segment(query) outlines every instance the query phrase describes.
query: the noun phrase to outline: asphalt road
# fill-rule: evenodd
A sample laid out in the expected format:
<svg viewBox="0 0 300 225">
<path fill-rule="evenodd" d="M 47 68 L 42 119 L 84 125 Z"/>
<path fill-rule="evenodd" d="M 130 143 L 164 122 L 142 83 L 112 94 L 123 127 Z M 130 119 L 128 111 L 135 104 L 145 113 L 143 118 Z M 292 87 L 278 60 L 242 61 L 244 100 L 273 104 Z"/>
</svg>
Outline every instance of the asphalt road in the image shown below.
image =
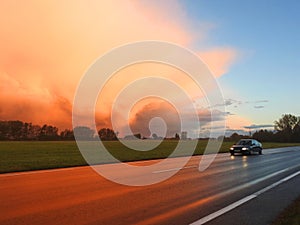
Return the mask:
<svg viewBox="0 0 300 225">
<path fill-rule="evenodd" d="M 11 224 L 15 225 L 22 224 L 30 225 L 41 224 L 93 224 L 97 225 L 104 224 L 201 224 L 207 218 L 213 218 L 214 212 L 220 212 L 239 201 L 259 193 L 253 198 L 228 212 L 222 213 L 207 223 L 210 224 L 268 224 L 277 214 L 284 207 L 300 194 L 300 175 L 296 175 L 288 180 L 281 180 L 300 170 L 300 146 L 288 148 L 265 150 L 263 155 L 239 156 L 230 157 L 229 154 L 219 154 L 209 168 L 203 172 L 199 172 L 198 167 L 201 156 L 192 157 L 188 164 L 174 176 L 163 182 L 145 187 L 133 187 L 114 183 L 103 178 L 89 167 L 82 167 L 31 172 L 4 174 L 0 175 L 0 225 Z M 156 171 L 152 171 L 152 175 L 168 173 L 176 169 L 176 164 L 181 158 L 170 159 L 166 168 Z M 139 174 L 130 175 L 118 169 L 118 164 L 102 166 L 117 172 L 120 177 L 124 176 L 128 179 L 138 179 Z M 154 160 L 146 162 L 137 162 L 139 166 L 158 162 Z"/>
</svg>

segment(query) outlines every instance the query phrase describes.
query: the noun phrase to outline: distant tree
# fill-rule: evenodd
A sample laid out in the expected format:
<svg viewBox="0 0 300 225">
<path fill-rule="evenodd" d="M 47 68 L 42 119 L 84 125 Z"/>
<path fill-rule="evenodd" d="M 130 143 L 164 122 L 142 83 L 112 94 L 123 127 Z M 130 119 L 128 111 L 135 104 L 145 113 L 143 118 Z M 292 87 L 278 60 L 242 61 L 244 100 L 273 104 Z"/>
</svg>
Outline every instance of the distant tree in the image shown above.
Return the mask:
<svg viewBox="0 0 300 225">
<path fill-rule="evenodd" d="M 294 126 L 293 130 L 293 134 L 292 139 L 294 142 L 299 142 L 300 144 L 300 121 Z"/>
<path fill-rule="evenodd" d="M 229 140 L 231 141 L 235 141 L 235 142 L 241 139 L 242 137 L 243 136 L 238 134 L 238 133 L 234 133 L 230 136 Z"/>
<path fill-rule="evenodd" d="M 226 137 L 223 135 L 218 137 L 217 138 L 218 141 L 224 141 L 222 140 L 226 141 Z"/>
<path fill-rule="evenodd" d="M 26 121 L 23 125 L 22 130 L 21 140 L 38 140 L 39 138 L 40 133 L 41 131 L 41 127 L 38 125 L 32 125 L 32 123 L 28 123 Z"/>
<path fill-rule="evenodd" d="M 32 124 L 30 123 L 24 122 L 26 123 L 23 123 L 22 131 L 21 140 L 28 140 L 29 138 L 30 131 Z"/>
<path fill-rule="evenodd" d="M 24 123 L 21 121 L 1 121 L 0 128 L 0 139 L 3 140 L 22 140 L 25 135 L 23 129 Z"/>
<path fill-rule="evenodd" d="M 143 136 L 139 133 L 133 135 L 138 139 L 141 139 L 142 137 Z"/>
<path fill-rule="evenodd" d="M 30 124 L 29 127 L 27 136 L 27 140 L 38 140 L 39 138 L 40 133 L 41 131 L 41 127 L 38 125 L 34 125 Z"/>
<path fill-rule="evenodd" d="M 300 120 L 300 117 L 297 117 L 291 114 L 284 114 L 279 120 L 274 122 L 275 124 L 275 129 L 278 131 L 289 130 L 293 130 L 296 125 L 299 124 Z"/>
<path fill-rule="evenodd" d="M 25 123 L 21 121 L 0 121 L 0 140 L 38 140 L 38 138 L 40 134 L 41 127 L 37 125 L 33 125 L 30 123 Z"/>
<path fill-rule="evenodd" d="M 60 133 L 61 140 L 72 140 L 76 139 L 74 137 L 74 132 L 72 130 L 66 129 Z"/>
<path fill-rule="evenodd" d="M 8 140 L 9 130 L 8 122 L 6 121 L 0 121 L 0 140 Z"/>
<path fill-rule="evenodd" d="M 298 140 L 298 127 L 300 123 L 300 117 L 295 116 L 291 114 L 284 114 L 279 120 L 274 122 L 275 124 L 275 129 L 278 131 L 275 136 L 277 141 L 282 142 L 294 142 Z"/>
<path fill-rule="evenodd" d="M 152 136 L 152 138 L 156 140 L 157 138 L 158 140 L 158 135 L 155 133 L 153 133 Z"/>
<path fill-rule="evenodd" d="M 128 135 L 124 136 L 124 139 L 129 140 L 131 140 L 142 139 L 142 135 L 140 133 L 136 133 L 138 134 Z"/>
<path fill-rule="evenodd" d="M 112 130 L 112 129 L 107 128 L 103 128 L 98 131 L 99 138 L 103 141 L 111 141 L 119 139 L 117 137 L 117 133 Z"/>
<path fill-rule="evenodd" d="M 39 140 L 58 140 L 59 138 L 58 132 L 58 128 L 50 125 L 51 126 L 49 126 L 45 124 L 46 125 L 43 125 L 40 131 L 39 138 Z"/>
<path fill-rule="evenodd" d="M 275 140 L 275 136 L 273 132 L 272 131 L 264 130 L 259 130 L 261 131 L 256 131 L 253 135 L 252 137 L 257 140 L 263 142 L 271 142 Z"/>
<path fill-rule="evenodd" d="M 175 135 L 175 140 L 179 140 L 180 138 L 179 134 L 177 132 Z"/>
<path fill-rule="evenodd" d="M 91 128 L 84 126 L 78 126 L 76 127 L 75 127 L 73 131 L 75 136 L 76 136 L 76 139 L 79 140 L 85 141 L 86 140 L 93 140 L 94 138 L 94 134 L 95 134 L 94 130 L 91 129 Z"/>
<path fill-rule="evenodd" d="M 23 130 L 23 124 L 24 126 L 23 122 L 19 121 L 9 121 L 10 133 L 10 139 L 13 140 L 21 140 L 24 135 Z"/>
</svg>

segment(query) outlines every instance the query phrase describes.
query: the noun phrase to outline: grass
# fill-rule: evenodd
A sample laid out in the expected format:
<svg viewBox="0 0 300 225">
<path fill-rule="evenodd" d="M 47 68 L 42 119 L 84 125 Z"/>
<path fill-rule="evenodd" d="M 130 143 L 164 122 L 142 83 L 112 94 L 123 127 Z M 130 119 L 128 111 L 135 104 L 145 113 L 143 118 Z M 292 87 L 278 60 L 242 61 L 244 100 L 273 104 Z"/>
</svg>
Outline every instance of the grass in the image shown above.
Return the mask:
<svg viewBox="0 0 300 225">
<path fill-rule="evenodd" d="M 46 142 L 40 141 L 16 142 L 18 141 L 10 142 L 2 141 L 4 142 L 0 142 L 0 173 L 46 169 L 88 165 L 87 164 L 74 141 L 68 141 Z M 136 151 L 128 148 L 118 141 L 114 141 L 112 142 L 104 142 L 104 144 L 109 151 L 113 156 L 121 161 L 132 161 L 148 159 L 154 159 L 165 158 L 169 156 L 177 146 L 178 141 L 164 141 L 152 150 L 146 151 Z M 270 148 L 291 146 L 300 145 L 300 144 L 282 143 L 263 143 L 265 148 Z M 208 141 L 199 141 L 195 150 L 194 155 L 198 155 L 203 154 Z M 95 157 L 95 163 L 108 163 L 113 161 L 104 155 L 99 156 L 101 157 Z M 176 154 L 174 157 L 190 155 L 189 150 L 193 147 L 185 147 Z M 224 141 L 219 152 L 228 152 L 229 147 L 234 143 Z M 155 141 L 140 141 L 144 144 L 150 143 L 155 144 Z M 187 141 L 186 144 L 192 144 L 192 141 Z"/>
<path fill-rule="evenodd" d="M 75 166 L 86 165 L 86 163 L 79 151 L 77 147 L 75 142 L 37 142 L 31 141 L 29 142 L 0 142 L 0 173 L 10 172 L 17 171 L 25 171 L 43 169 L 58 168 Z"/>
<path fill-rule="evenodd" d="M 271 225 L 299 225 L 300 223 L 300 197 L 297 199 L 281 213 Z"/>
</svg>

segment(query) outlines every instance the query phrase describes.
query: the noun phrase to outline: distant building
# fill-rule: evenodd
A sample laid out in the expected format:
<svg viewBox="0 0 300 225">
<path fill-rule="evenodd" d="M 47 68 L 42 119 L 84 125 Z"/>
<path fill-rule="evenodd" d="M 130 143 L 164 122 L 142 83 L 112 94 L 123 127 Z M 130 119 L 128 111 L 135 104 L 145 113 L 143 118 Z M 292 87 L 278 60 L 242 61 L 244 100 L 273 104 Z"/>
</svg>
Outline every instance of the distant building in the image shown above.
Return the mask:
<svg viewBox="0 0 300 225">
<path fill-rule="evenodd" d="M 187 132 L 186 131 L 182 131 L 181 134 L 181 140 L 187 140 Z"/>
</svg>

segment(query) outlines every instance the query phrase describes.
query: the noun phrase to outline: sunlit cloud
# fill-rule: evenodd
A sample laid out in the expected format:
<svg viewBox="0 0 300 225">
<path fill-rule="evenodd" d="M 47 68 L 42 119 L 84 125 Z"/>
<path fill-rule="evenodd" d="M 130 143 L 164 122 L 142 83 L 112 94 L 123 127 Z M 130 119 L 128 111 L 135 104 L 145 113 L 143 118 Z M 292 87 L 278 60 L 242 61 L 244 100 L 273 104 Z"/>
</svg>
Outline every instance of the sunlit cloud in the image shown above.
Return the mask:
<svg viewBox="0 0 300 225">
<path fill-rule="evenodd" d="M 238 56 L 238 54 L 236 50 L 231 48 L 215 48 L 205 51 L 199 52 L 199 56 L 206 62 L 208 66 L 216 77 L 222 76 L 223 75 L 227 73 L 231 64 L 235 62 Z"/>
<path fill-rule="evenodd" d="M 153 125 L 158 127 L 152 127 L 156 132 L 157 136 L 164 136 L 171 137 L 175 135 L 175 133 L 180 133 L 181 129 L 180 122 L 180 117 L 177 112 L 175 108 L 169 103 L 161 101 L 156 101 L 158 102 L 153 102 L 146 105 L 133 116 L 130 122 L 131 128 L 133 133 L 140 133 L 144 136 L 149 137 L 153 134 L 150 129 L 151 120 L 154 118 L 161 118 L 163 121 L 160 122 Z M 165 130 L 164 127 L 166 128 L 166 134 L 161 133 L 157 133 L 157 132 Z"/>
<path fill-rule="evenodd" d="M 242 117 L 238 115 L 230 115 L 226 117 L 226 122 L 227 126 L 231 129 L 244 129 L 245 124 L 251 124 L 251 120 L 245 117 Z"/>
<path fill-rule="evenodd" d="M 160 136 L 173 137 L 176 133 L 180 133 L 185 130 L 188 133 L 189 137 L 196 138 L 203 132 L 207 133 L 211 132 L 216 134 L 220 133 L 224 126 L 219 125 L 220 126 L 214 125 L 212 128 L 211 122 L 218 124 L 218 121 L 224 121 L 229 114 L 214 109 L 214 118 L 212 118 L 212 111 L 206 109 L 196 110 L 196 115 L 198 123 L 193 122 L 193 116 L 191 112 L 186 111 L 181 114 L 178 113 L 178 109 L 174 108 L 171 104 L 163 101 L 158 101 L 156 102 L 152 102 L 145 105 L 131 117 L 130 125 L 133 133 L 141 133 L 144 137 L 149 137 L 154 133 L 150 131 L 151 123 L 151 119 L 156 118 L 160 118 L 165 122 L 156 125 L 161 128 L 157 130 L 164 130 L 163 126 L 166 126 L 166 134 L 156 133 Z M 181 127 L 181 119 L 184 121 L 192 121 L 185 126 L 187 127 Z"/>
<path fill-rule="evenodd" d="M 21 120 L 41 124 L 45 123 L 55 125 L 62 129 L 71 127 L 71 117 L 72 103 L 76 87 L 81 77 L 94 60 L 114 47 L 135 41 L 148 40 L 159 40 L 171 42 L 187 47 L 191 46 L 196 41 L 203 41 L 202 37 L 208 35 L 203 31 L 199 31 L 188 26 L 189 20 L 183 7 L 177 2 L 162 1 L 158 3 L 131 1 L 38 1 L 1 1 L 0 6 L 0 25 L 1 29 L 0 42 L 0 85 L 1 89 L 0 98 L 0 120 Z M 217 47 L 196 53 L 204 60 L 214 73 L 218 77 L 228 72 L 230 66 L 238 56 L 237 51 L 233 47 L 221 48 Z M 132 74 L 127 71 L 122 79 L 117 79 L 108 86 L 104 94 L 103 107 L 96 114 L 97 126 L 111 126 L 110 117 L 110 110 L 113 98 L 126 83 L 135 79 L 141 74 L 139 73 Z M 185 77 L 179 72 L 175 72 L 171 69 L 163 69 L 160 75 L 173 80 L 180 84 L 182 88 L 190 90 L 192 95 L 197 95 L 198 90 L 189 79 Z M 147 69 L 148 74 L 157 74 L 158 69 L 151 69 L 148 65 L 141 67 L 141 71 Z M 133 128 L 140 124 L 137 116 L 132 124 Z M 174 133 L 177 129 L 170 128 Z M 151 112 L 158 113 L 158 109 Z M 141 106 L 137 111 L 144 107 Z"/>
</svg>

